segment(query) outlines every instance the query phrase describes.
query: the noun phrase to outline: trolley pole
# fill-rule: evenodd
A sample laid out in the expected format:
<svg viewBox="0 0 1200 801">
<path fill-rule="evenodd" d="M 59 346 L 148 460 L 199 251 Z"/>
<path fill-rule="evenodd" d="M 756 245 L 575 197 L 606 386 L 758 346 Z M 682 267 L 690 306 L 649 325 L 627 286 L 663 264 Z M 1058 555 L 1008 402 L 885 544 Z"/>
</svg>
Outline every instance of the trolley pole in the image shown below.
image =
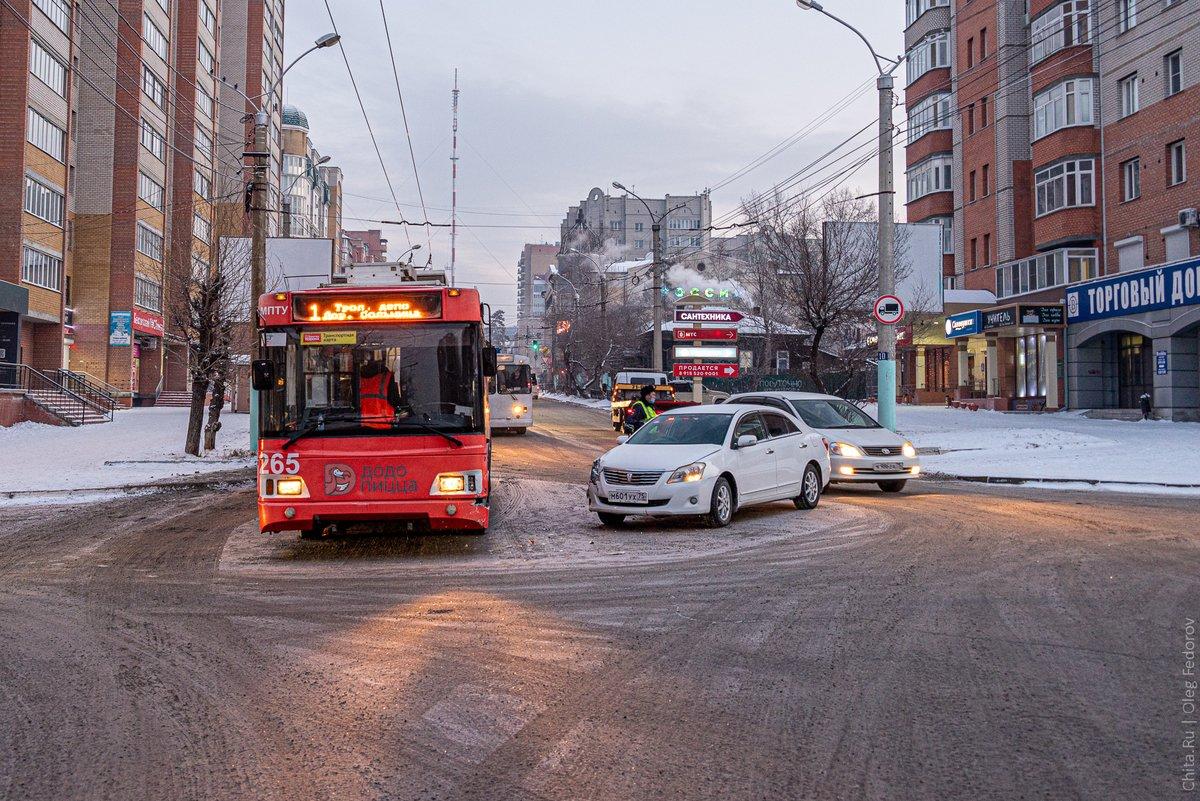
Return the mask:
<svg viewBox="0 0 1200 801">
<path fill-rule="evenodd" d="M 891 74 L 880 74 L 877 79 L 879 100 L 878 171 L 879 175 L 878 222 L 879 295 L 894 295 L 896 291 L 894 257 L 894 187 L 893 164 L 893 78 Z M 896 428 L 896 326 L 877 322 L 877 387 L 879 423 L 893 432 Z"/>
</svg>

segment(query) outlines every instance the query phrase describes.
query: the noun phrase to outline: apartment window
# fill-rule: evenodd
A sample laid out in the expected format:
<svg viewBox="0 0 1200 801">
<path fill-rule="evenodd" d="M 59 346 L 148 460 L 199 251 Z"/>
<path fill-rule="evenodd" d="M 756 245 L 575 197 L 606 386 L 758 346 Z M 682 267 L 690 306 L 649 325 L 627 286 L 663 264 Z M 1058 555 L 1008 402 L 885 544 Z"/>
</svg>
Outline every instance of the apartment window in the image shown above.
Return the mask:
<svg viewBox="0 0 1200 801">
<path fill-rule="evenodd" d="M 1140 158 L 1134 158 L 1121 163 L 1122 195 L 1124 201 L 1131 201 L 1140 197 Z"/>
<path fill-rule="evenodd" d="M 197 93 L 196 97 L 197 107 L 201 115 L 207 119 L 212 119 L 214 112 L 214 98 L 207 91 L 200 87 L 197 87 Z"/>
<path fill-rule="evenodd" d="M 977 238 L 970 238 L 970 265 L 971 269 L 976 269 L 978 266 L 978 250 L 977 248 L 978 242 Z"/>
<path fill-rule="evenodd" d="M 926 134 L 934 130 L 951 128 L 951 102 L 949 93 L 942 93 L 929 96 L 912 107 L 908 116 L 908 142 L 911 144 Z"/>
<path fill-rule="evenodd" d="M 161 233 L 151 228 L 144 223 L 139 222 L 137 226 L 136 239 L 136 246 L 138 251 L 152 259 L 161 262 L 163 254 L 163 237 Z"/>
<path fill-rule="evenodd" d="M 212 53 L 202 40 L 198 42 L 198 55 L 199 61 L 205 72 L 212 74 L 215 70 L 215 59 Z"/>
<path fill-rule="evenodd" d="M 1169 96 L 1180 92 L 1182 88 L 1182 50 L 1176 50 L 1164 56 L 1164 65 L 1165 95 Z"/>
<path fill-rule="evenodd" d="M 931 8 L 949 6 L 949 0 L 906 0 L 906 25 L 910 25 Z"/>
<path fill-rule="evenodd" d="M 974 66 L 974 51 L 975 43 L 974 37 L 968 37 L 967 42 L 967 68 L 970 68 Z"/>
<path fill-rule="evenodd" d="M 142 275 L 135 275 L 135 288 L 134 303 L 141 307 L 154 312 L 162 312 L 162 288 L 160 284 Z"/>
<path fill-rule="evenodd" d="M 201 126 L 195 127 L 195 135 L 194 140 L 196 148 L 199 152 L 205 155 L 209 155 L 212 153 L 213 143 L 211 134 Z"/>
<path fill-rule="evenodd" d="M 65 161 L 65 147 L 66 135 L 63 129 L 30 107 L 27 112 L 27 141 L 31 144 L 61 162 Z"/>
<path fill-rule="evenodd" d="M 610 231 L 621 231 L 621 222 L 617 220 L 613 220 L 609 222 L 609 227 Z"/>
<path fill-rule="evenodd" d="M 138 196 L 151 207 L 160 211 L 164 210 L 164 203 L 165 191 L 164 186 L 152 177 L 143 172 L 139 171 L 138 182 Z"/>
<path fill-rule="evenodd" d="M 636 222 L 634 225 L 634 232 L 644 232 L 644 223 L 640 222 Z"/>
<path fill-rule="evenodd" d="M 61 257 L 26 244 L 23 251 L 22 281 L 31 284 L 55 291 L 61 291 L 63 261 Z"/>
<path fill-rule="evenodd" d="M 936 192 L 952 191 L 951 179 L 953 158 L 951 154 L 944 154 L 935 156 L 920 162 L 908 170 L 908 188 L 907 197 L 909 202 Z"/>
<path fill-rule="evenodd" d="M 168 39 L 154 23 L 148 14 L 144 14 L 144 28 L 143 37 L 145 42 L 155 54 L 159 56 L 162 60 L 166 61 L 168 57 Z"/>
<path fill-rule="evenodd" d="M 980 98 L 981 122 L 981 127 L 984 128 L 988 127 L 989 122 L 988 107 L 988 98 L 985 96 Z"/>
<path fill-rule="evenodd" d="M 147 64 L 143 64 L 142 77 L 142 84 L 143 90 L 147 97 L 159 108 L 165 108 L 165 102 L 166 88 L 164 84 Z"/>
<path fill-rule="evenodd" d="M 979 57 L 981 61 L 986 58 L 987 52 L 987 28 L 981 28 L 979 42 Z"/>
<path fill-rule="evenodd" d="M 211 180 L 198 169 L 194 170 L 194 190 L 199 196 L 207 200 L 211 200 Z"/>
<path fill-rule="evenodd" d="M 141 144 L 145 148 L 153 155 L 160 160 L 165 161 L 165 138 L 147 119 L 142 119 Z"/>
<path fill-rule="evenodd" d="M 1031 22 L 1031 39 L 1030 64 L 1035 63 L 1064 48 L 1090 42 L 1090 17 L 1089 0 L 1067 0 L 1055 5 Z"/>
<path fill-rule="evenodd" d="M 1042 169 L 1035 172 L 1036 215 L 1041 216 L 1064 208 L 1094 205 L 1094 159 L 1088 158 L 1061 162 Z"/>
<path fill-rule="evenodd" d="M 71 14 L 71 8 L 67 0 L 33 0 L 33 4 L 38 8 L 64 33 L 69 33 Z"/>
<path fill-rule="evenodd" d="M 1137 25 L 1137 0 L 1117 0 L 1117 20 L 1119 32 L 1124 32 Z"/>
<path fill-rule="evenodd" d="M 984 264 L 987 265 L 991 264 L 991 250 L 990 243 L 991 245 L 990 233 L 985 233 L 983 236 L 983 254 Z"/>
<path fill-rule="evenodd" d="M 30 72 L 61 97 L 66 97 L 67 67 L 61 61 L 39 42 L 31 37 L 30 44 Z"/>
<path fill-rule="evenodd" d="M 998 266 L 996 270 L 996 297 L 1000 299 L 1087 280 L 1098 276 L 1098 251 L 1093 248 L 1073 248 L 1053 251 Z"/>
<path fill-rule="evenodd" d="M 1183 183 L 1186 179 L 1186 152 L 1184 139 L 1170 143 L 1167 147 L 1167 165 L 1168 185 L 1173 186 Z"/>
<path fill-rule="evenodd" d="M 1034 97 L 1034 139 L 1040 138 L 1065 127 L 1093 124 L 1093 104 L 1094 80 L 1089 78 L 1064 81 Z"/>
<path fill-rule="evenodd" d="M 912 48 L 908 52 L 906 57 L 907 69 L 907 80 L 909 84 L 932 69 L 949 66 L 949 30 L 941 30 L 930 34 L 924 37 Z"/>
<path fill-rule="evenodd" d="M 775 366 L 776 372 L 781 374 L 790 371 L 790 352 L 786 350 L 777 350 L 775 356 Z"/>
<path fill-rule="evenodd" d="M 969 174 L 969 201 L 973 203 L 976 199 L 976 170 L 971 170 Z"/>
<path fill-rule="evenodd" d="M 200 6 L 199 13 L 201 21 L 205 28 L 214 36 L 216 36 L 216 15 L 206 2 L 201 1 Z"/>
<path fill-rule="evenodd" d="M 635 249 L 641 250 L 645 249 L 646 245 L 644 239 L 637 239 L 634 244 Z"/>
<path fill-rule="evenodd" d="M 1137 73 L 1134 73 L 1120 80 L 1119 85 L 1121 112 L 1122 117 L 1128 116 L 1138 111 L 1140 107 L 1138 78 Z"/>
<path fill-rule="evenodd" d="M 25 182 L 25 189 L 24 210 L 29 213 L 43 220 L 61 228 L 64 220 L 64 194 L 30 175 L 26 175 Z"/>
<path fill-rule="evenodd" d="M 990 165 L 984 164 L 981 169 L 981 187 L 983 197 L 990 195 L 990 180 L 989 175 L 990 169 Z"/>
<path fill-rule="evenodd" d="M 966 112 L 967 134 L 972 136 L 975 131 L 975 105 L 973 104 L 968 104 Z"/>
<path fill-rule="evenodd" d="M 668 221 L 668 229 L 679 230 L 700 230 L 700 219 L 682 219 L 676 218 Z"/>
<path fill-rule="evenodd" d="M 211 224 L 201 213 L 194 213 L 193 226 L 194 237 L 206 243 L 211 239 Z"/>
<path fill-rule="evenodd" d="M 953 216 L 938 217 L 930 218 L 924 222 L 940 224 L 942 230 L 942 254 L 953 254 Z"/>
</svg>

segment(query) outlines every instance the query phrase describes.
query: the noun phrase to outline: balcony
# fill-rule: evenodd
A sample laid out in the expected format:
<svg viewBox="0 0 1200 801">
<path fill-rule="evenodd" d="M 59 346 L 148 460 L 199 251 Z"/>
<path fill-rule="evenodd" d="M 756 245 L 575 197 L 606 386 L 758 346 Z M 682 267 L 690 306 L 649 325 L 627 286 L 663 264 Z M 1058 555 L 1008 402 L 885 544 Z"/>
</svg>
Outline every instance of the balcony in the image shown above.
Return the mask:
<svg viewBox="0 0 1200 801">
<path fill-rule="evenodd" d="M 999 300 L 1067 285 L 1097 277 L 1099 273 L 1098 248 L 1062 248 L 999 265 L 996 269 L 996 296 Z"/>
</svg>

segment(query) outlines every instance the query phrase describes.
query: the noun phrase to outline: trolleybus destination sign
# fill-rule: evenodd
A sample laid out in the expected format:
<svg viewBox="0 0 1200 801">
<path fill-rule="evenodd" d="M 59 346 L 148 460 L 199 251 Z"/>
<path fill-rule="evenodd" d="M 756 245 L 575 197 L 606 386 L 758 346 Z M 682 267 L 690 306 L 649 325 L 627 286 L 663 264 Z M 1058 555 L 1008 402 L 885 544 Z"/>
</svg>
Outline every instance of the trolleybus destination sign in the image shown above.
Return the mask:
<svg viewBox="0 0 1200 801">
<path fill-rule="evenodd" d="M 296 322 L 320 323 L 325 322 L 378 322 L 438 319 L 442 317 L 442 292 L 410 292 L 405 294 L 373 293 L 331 293 L 323 295 L 299 294 L 294 297 L 293 315 Z"/>
</svg>

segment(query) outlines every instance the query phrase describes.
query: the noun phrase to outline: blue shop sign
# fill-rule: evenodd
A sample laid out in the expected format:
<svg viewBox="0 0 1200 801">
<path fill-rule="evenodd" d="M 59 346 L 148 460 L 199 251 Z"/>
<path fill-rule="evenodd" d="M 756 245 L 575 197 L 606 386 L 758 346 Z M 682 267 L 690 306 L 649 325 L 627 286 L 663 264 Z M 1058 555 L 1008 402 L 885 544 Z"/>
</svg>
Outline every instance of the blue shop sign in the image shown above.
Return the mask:
<svg viewBox="0 0 1200 801">
<path fill-rule="evenodd" d="M 1200 303 L 1200 259 L 1194 259 L 1166 266 L 1097 280 L 1066 288 L 1066 303 L 1068 324 L 1119 316 L 1188 306 Z"/>
<path fill-rule="evenodd" d="M 974 310 L 946 316 L 945 321 L 945 334 L 947 338 L 953 338 L 974 335 L 982 332 L 982 320 L 980 311 Z"/>
</svg>

